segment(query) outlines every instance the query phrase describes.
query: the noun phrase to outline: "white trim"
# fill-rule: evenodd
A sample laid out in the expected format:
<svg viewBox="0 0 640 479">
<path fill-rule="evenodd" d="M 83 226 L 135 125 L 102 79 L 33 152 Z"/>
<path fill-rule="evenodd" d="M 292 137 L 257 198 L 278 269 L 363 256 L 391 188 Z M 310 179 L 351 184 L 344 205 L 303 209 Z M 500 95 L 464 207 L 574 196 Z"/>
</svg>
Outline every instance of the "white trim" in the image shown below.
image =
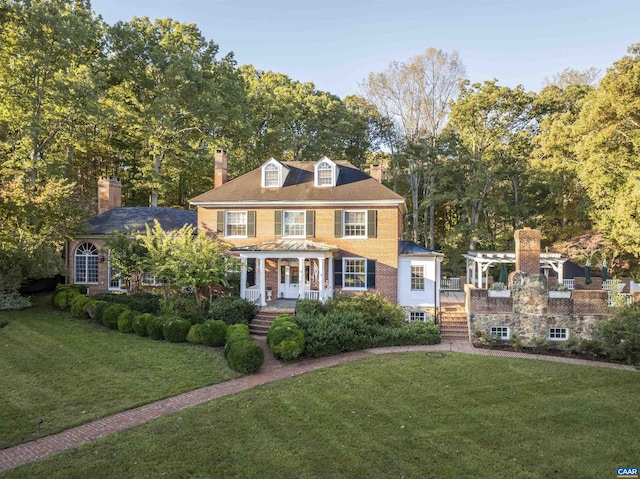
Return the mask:
<svg viewBox="0 0 640 479">
<path fill-rule="evenodd" d="M 368 289 L 367 278 L 368 271 L 367 270 L 367 265 L 368 263 L 366 258 L 356 257 L 346 257 L 342 259 L 342 289 L 348 291 L 365 291 Z M 347 274 L 346 267 L 346 261 L 355 261 L 364 261 L 364 286 L 352 287 L 347 287 L 345 279 Z M 348 273 L 351 274 L 360 274 L 358 273 Z"/>
<path fill-rule="evenodd" d="M 421 291 L 421 292 L 425 291 L 426 283 L 426 269 L 424 264 L 410 264 L 410 277 L 409 282 L 411 291 Z M 422 281 L 422 288 L 413 288 L 413 281 L 414 277 L 413 274 L 413 268 L 421 268 L 421 274 L 420 278 Z"/>
<path fill-rule="evenodd" d="M 548 330 L 547 339 L 553 341 L 564 341 L 568 339 L 569 337 L 569 332 L 568 328 L 564 327 L 549 327 Z M 551 331 L 554 330 L 554 335 L 562 334 L 565 336 L 563 337 L 551 337 Z M 564 333 L 561 332 L 564 331 Z"/>
<path fill-rule="evenodd" d="M 261 167 L 261 188 L 278 188 L 282 187 L 287 176 L 289 171 L 287 167 L 274 158 L 269 158 Z M 272 165 L 275 166 L 278 172 L 278 180 L 276 185 L 266 185 L 266 168 Z"/>
<path fill-rule="evenodd" d="M 306 214 L 306 210 L 282 210 L 282 238 L 298 238 L 298 239 L 302 238 L 306 238 L 306 221 L 307 217 Z M 302 213 L 302 227 L 303 231 L 301 235 L 293 235 L 285 234 L 285 215 L 288 213 Z"/>
<path fill-rule="evenodd" d="M 490 326 L 489 330 L 489 334 L 492 335 L 499 335 L 502 340 L 509 340 L 510 338 L 510 329 L 508 326 L 504 326 L 494 325 L 495 326 Z"/>
<path fill-rule="evenodd" d="M 224 238 L 248 238 L 248 210 L 228 210 L 224 212 Z M 229 225 L 228 220 L 228 216 L 231 212 L 232 214 L 237 213 L 244 213 L 245 217 L 244 225 L 245 227 L 245 235 L 229 235 L 227 229 Z M 238 223 L 239 226 L 242 223 Z"/>
<path fill-rule="evenodd" d="M 368 239 L 368 210 L 342 210 L 342 239 Z M 347 226 L 346 217 L 348 213 L 361 213 L 364 215 L 364 219 L 363 223 L 364 227 L 364 233 L 361 235 L 347 235 L 346 230 Z M 359 223 L 349 223 L 355 225 L 359 225 Z"/>
<path fill-rule="evenodd" d="M 364 208 L 396 207 L 404 204 L 404 199 L 398 200 L 317 200 L 275 200 L 271 201 L 261 200 L 245 200 L 234 202 L 227 201 L 221 202 L 213 202 L 209 201 L 197 202 L 190 202 L 192 205 L 204 207 L 214 207 L 215 209 L 232 208 L 236 208 L 240 205 L 247 208 L 254 207 L 260 207 L 267 208 L 278 207 L 278 209 L 284 209 L 285 207 L 298 208 L 303 205 L 310 208 L 326 206 L 345 207 L 350 206 Z"/>
<path fill-rule="evenodd" d="M 86 241 L 84 241 L 76 246 L 74 253 L 74 262 L 73 275 L 74 283 L 81 284 L 99 284 L 100 273 L 99 275 L 100 267 L 99 251 L 93 243 Z M 89 258 L 95 259 L 95 265 L 96 281 L 87 281 L 89 276 Z M 78 279 L 78 258 L 81 258 L 84 262 L 84 278 Z M 84 248 L 84 253 L 78 254 L 79 249 L 84 246 L 89 244 L 90 248 Z M 96 254 L 87 254 L 87 251 L 94 251 Z"/>
<path fill-rule="evenodd" d="M 336 186 L 337 182 L 337 178 L 339 173 L 339 168 L 337 164 L 328 158 L 329 157 L 323 156 L 319 161 L 314 164 L 314 186 L 319 188 L 332 187 Z M 319 184 L 319 171 L 321 166 L 326 164 L 330 167 L 331 175 L 331 184 Z M 323 168 L 323 172 L 327 170 Z"/>
</svg>

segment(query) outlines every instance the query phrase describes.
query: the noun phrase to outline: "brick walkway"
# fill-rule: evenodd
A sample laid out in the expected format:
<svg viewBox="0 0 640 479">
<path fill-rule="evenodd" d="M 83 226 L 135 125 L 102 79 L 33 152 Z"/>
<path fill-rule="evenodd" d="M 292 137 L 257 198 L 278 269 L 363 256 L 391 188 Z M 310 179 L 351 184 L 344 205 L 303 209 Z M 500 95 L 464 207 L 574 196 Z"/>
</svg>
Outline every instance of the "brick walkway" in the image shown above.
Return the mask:
<svg viewBox="0 0 640 479">
<path fill-rule="evenodd" d="M 265 349 L 266 355 L 264 365 L 258 373 L 202 388 L 126 411 L 48 436 L 12 447 L 0 451 L 0 472 L 73 448 L 83 443 L 142 424 L 155 419 L 219 397 L 236 393 L 256 386 L 361 358 L 374 355 L 403 352 L 430 351 L 446 351 L 514 358 L 526 358 L 565 363 L 604 367 L 623 370 L 636 371 L 634 367 L 624 365 L 550 356 L 528 354 L 509 351 L 482 349 L 476 349 L 468 341 L 448 341 L 432 346 L 415 346 L 379 348 L 343 354 L 331 357 L 300 361 L 292 364 L 285 364 L 275 360 L 268 350 L 263 339 L 257 339 Z"/>
</svg>

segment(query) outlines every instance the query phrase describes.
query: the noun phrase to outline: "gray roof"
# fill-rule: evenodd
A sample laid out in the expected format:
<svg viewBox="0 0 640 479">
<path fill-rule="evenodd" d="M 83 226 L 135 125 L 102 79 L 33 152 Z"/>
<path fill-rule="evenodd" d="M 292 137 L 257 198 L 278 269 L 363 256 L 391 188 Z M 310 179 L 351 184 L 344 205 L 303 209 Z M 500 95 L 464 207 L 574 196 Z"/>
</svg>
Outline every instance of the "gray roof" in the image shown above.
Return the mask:
<svg viewBox="0 0 640 479">
<path fill-rule="evenodd" d="M 439 256 L 443 254 L 423 247 L 412 241 L 408 240 L 399 240 L 398 245 L 398 255 L 414 255 Z"/>
<path fill-rule="evenodd" d="M 112 209 L 93 217 L 88 220 L 88 227 L 85 233 L 90 234 L 109 234 L 115 231 L 126 231 L 145 232 L 146 225 L 153 226 L 154 220 L 158 220 L 163 230 L 168 231 L 178 230 L 186 224 L 197 227 L 197 213 L 194 211 L 172 208 L 162 207 L 121 207 Z"/>
<path fill-rule="evenodd" d="M 314 187 L 314 162 L 306 162 L 281 162 L 289 171 L 283 186 L 278 188 L 262 188 L 261 167 L 254 170 L 190 200 L 191 204 L 261 202 L 287 202 L 308 201 L 327 202 L 372 201 L 390 201 L 404 206 L 404 197 L 394 192 L 367 174 L 346 161 L 339 161 L 335 162 L 339 169 L 336 187 Z"/>
</svg>

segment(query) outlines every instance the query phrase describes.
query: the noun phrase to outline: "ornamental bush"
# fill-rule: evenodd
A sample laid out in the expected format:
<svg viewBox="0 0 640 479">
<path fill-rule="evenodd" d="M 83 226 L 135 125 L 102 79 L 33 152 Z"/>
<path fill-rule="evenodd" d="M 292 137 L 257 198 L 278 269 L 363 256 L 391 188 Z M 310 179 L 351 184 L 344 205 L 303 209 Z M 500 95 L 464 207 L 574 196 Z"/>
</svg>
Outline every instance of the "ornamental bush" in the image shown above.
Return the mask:
<svg viewBox="0 0 640 479">
<path fill-rule="evenodd" d="M 140 336 L 147 336 L 147 324 L 150 319 L 155 317 L 150 313 L 139 313 L 134 316 L 132 325 L 135 333 Z"/>
<path fill-rule="evenodd" d="M 361 295 L 340 295 L 328 300 L 325 306 L 328 313 L 339 313 L 356 312 L 361 314 L 363 319 L 368 322 L 374 324 L 397 326 L 404 322 L 406 318 L 403 308 L 391 302 L 379 293 L 365 293 Z"/>
<path fill-rule="evenodd" d="M 202 332 L 203 324 L 193 324 L 190 328 L 187 336 L 186 341 L 193 344 L 202 344 Z"/>
<path fill-rule="evenodd" d="M 160 302 L 163 296 L 147 292 L 138 292 L 125 294 L 119 293 L 101 293 L 96 295 L 97 299 L 115 303 L 122 304 L 133 310 L 144 313 L 157 314 L 160 309 Z"/>
<path fill-rule="evenodd" d="M 128 308 L 122 312 L 118 317 L 117 322 L 117 327 L 120 332 L 125 333 L 130 333 L 134 332 L 133 326 L 133 322 L 134 318 L 138 313 Z"/>
<path fill-rule="evenodd" d="M 179 317 L 171 317 L 164 320 L 163 329 L 164 338 L 170 342 L 175 343 L 185 342 L 190 329 L 192 325 L 190 321 Z"/>
<path fill-rule="evenodd" d="M 52 300 L 55 307 L 62 309 L 68 309 L 71 307 L 71 303 L 74 298 L 81 295 L 76 289 L 70 288 L 65 288 L 59 290 L 55 292 Z"/>
<path fill-rule="evenodd" d="M 201 325 L 200 333 L 201 343 L 208 346 L 217 347 L 225 346 L 228 327 L 227 324 L 222 321 L 216 320 L 209 320 Z"/>
<path fill-rule="evenodd" d="M 235 339 L 232 343 L 228 343 L 229 349 L 226 358 L 230 368 L 236 371 L 247 374 L 258 371 L 262 366 L 264 362 L 264 351 L 262 347 L 253 341 L 249 336 L 243 339 Z"/>
<path fill-rule="evenodd" d="M 118 317 L 125 311 L 129 309 L 125 306 L 120 304 L 111 304 L 105 308 L 101 319 L 101 323 L 105 326 L 111 329 L 118 329 Z"/>
<path fill-rule="evenodd" d="M 287 361 L 293 360 L 300 356 L 304 350 L 305 342 L 304 334 L 298 325 L 294 322 L 284 318 L 279 321 L 274 321 L 267 335 L 267 343 L 275 357 Z"/>
<path fill-rule="evenodd" d="M 87 295 L 78 294 L 72 298 L 71 303 L 71 314 L 73 318 L 80 319 L 85 319 L 89 317 L 87 310 L 87 306 L 95 300 Z"/>
<path fill-rule="evenodd" d="M 147 319 L 147 335 L 151 338 L 157 340 L 164 340 L 164 333 L 163 329 L 164 323 L 164 318 L 157 316 L 152 316 Z"/>
<path fill-rule="evenodd" d="M 610 358 L 627 362 L 633 364 L 640 364 L 640 303 L 636 302 L 616 309 L 610 318 L 600 322 L 600 334 L 602 341 L 602 347 L 606 355 Z"/>
<path fill-rule="evenodd" d="M 296 314 L 311 315 L 315 315 L 324 314 L 327 312 L 326 308 L 320 300 L 306 299 L 301 299 L 296 302 L 296 306 L 295 310 Z"/>
<path fill-rule="evenodd" d="M 226 359 L 230 347 L 232 343 L 243 340 L 247 339 L 251 339 L 249 329 L 247 325 L 243 324 L 237 324 L 228 326 L 225 338 L 226 345 L 225 343 L 224 355 Z"/>
<path fill-rule="evenodd" d="M 224 321 L 227 325 L 240 324 L 249 324 L 250 320 L 255 316 L 256 312 L 255 306 L 243 299 L 236 297 L 223 297 L 217 299 L 211 303 L 209 310 L 209 315 L 211 319 Z"/>
<path fill-rule="evenodd" d="M 106 301 L 97 300 L 93 301 L 87 305 L 87 311 L 90 317 L 98 322 L 102 322 L 103 315 L 105 310 L 112 304 Z"/>
</svg>

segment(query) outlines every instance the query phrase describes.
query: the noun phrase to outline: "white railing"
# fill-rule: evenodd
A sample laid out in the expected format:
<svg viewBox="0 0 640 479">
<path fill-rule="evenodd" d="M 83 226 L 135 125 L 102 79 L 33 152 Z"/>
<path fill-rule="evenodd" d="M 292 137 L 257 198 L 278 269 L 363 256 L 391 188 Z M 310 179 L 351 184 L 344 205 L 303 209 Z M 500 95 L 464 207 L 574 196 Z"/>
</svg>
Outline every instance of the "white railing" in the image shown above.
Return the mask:
<svg viewBox="0 0 640 479">
<path fill-rule="evenodd" d="M 460 291 L 460 278 L 441 278 L 440 283 L 440 287 L 441 291 Z"/>
<path fill-rule="evenodd" d="M 574 290 L 574 279 L 563 279 L 563 284 L 566 288 L 570 290 Z"/>
<path fill-rule="evenodd" d="M 303 291 L 304 299 L 308 299 L 319 300 L 324 303 L 328 299 L 333 297 L 333 288 L 328 288 L 324 290 L 323 295 L 321 295 L 319 290 L 311 290 L 307 289 Z"/>
<path fill-rule="evenodd" d="M 320 299 L 320 291 L 318 290 L 308 290 L 304 292 L 304 297 L 305 299 L 318 300 Z"/>
<path fill-rule="evenodd" d="M 260 291 L 259 289 L 247 288 L 245 291 L 245 299 L 253 304 L 259 304 L 260 302 L 261 294 L 260 296 Z"/>
<path fill-rule="evenodd" d="M 603 281 L 602 288 L 608 290 L 612 290 L 615 284 L 618 283 L 618 292 L 620 292 L 624 289 L 625 285 L 625 284 L 617 280 L 613 279 L 610 279 Z"/>
<path fill-rule="evenodd" d="M 627 293 L 618 293 L 617 296 L 625 299 L 623 300 L 625 301 L 619 300 L 622 305 L 630 305 L 632 302 L 632 298 L 631 294 Z M 609 291 L 608 298 L 608 306 L 612 307 L 616 305 L 616 300 L 615 300 L 613 295 Z"/>
</svg>

